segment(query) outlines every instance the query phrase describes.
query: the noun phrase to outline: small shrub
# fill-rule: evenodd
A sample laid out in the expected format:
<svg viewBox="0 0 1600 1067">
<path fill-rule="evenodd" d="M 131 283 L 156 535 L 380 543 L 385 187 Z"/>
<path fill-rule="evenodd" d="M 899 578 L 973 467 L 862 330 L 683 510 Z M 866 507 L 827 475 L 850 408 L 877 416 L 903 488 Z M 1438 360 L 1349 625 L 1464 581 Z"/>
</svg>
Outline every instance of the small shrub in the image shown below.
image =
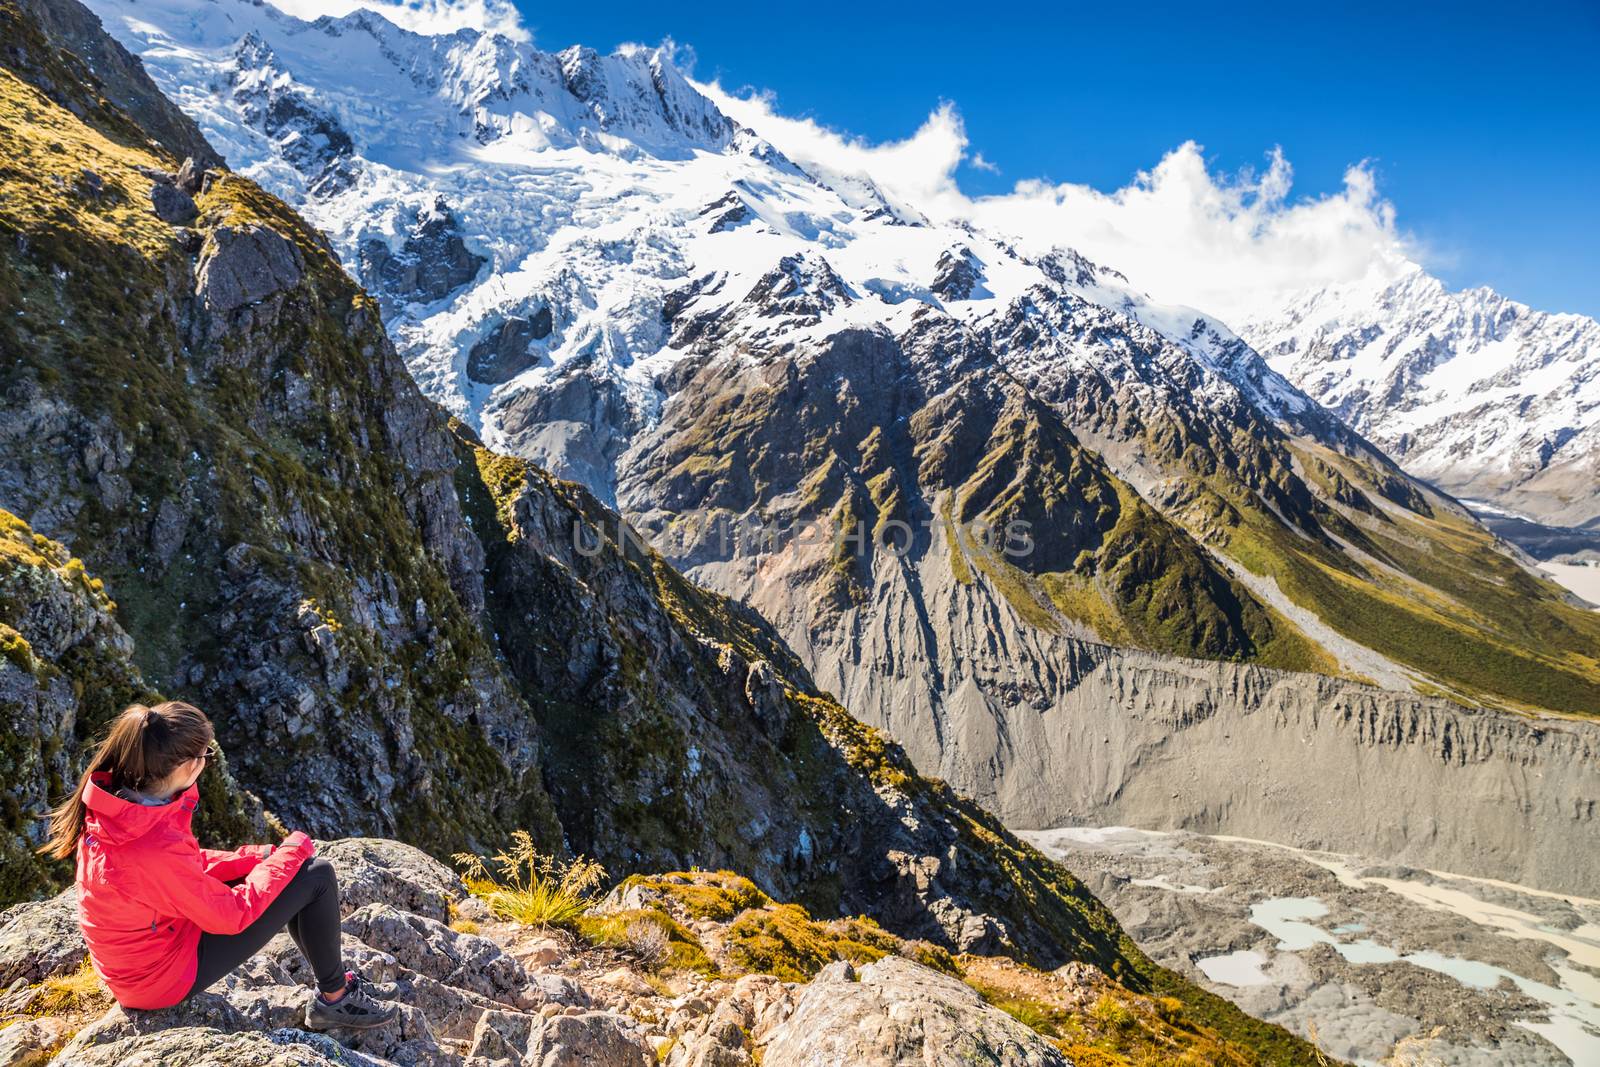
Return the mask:
<svg viewBox="0 0 1600 1067">
<path fill-rule="evenodd" d="M 652 969 L 667 972 L 691 971 L 707 975 L 716 975 L 717 969 L 694 934 L 659 907 L 654 906 L 636 910 L 583 915 L 575 923 L 576 932 L 592 945 L 613 949 L 635 955 L 645 962 L 645 952 L 655 957 Z M 646 927 L 653 929 L 656 933 L 647 932 Z"/>
<path fill-rule="evenodd" d="M 667 932 L 660 924 L 642 920 L 636 920 L 625 926 L 624 937 L 628 950 L 636 956 L 643 967 L 652 972 L 658 970 L 669 957 L 670 939 Z"/>
<path fill-rule="evenodd" d="M 1111 993 L 1103 993 L 1090 1008 L 1090 1016 L 1105 1027 L 1119 1030 L 1133 1026 L 1137 1020 L 1134 1012 L 1129 1006 Z"/>
<path fill-rule="evenodd" d="M 504 919 L 530 926 L 571 926 L 596 900 L 596 891 L 606 876 L 600 863 L 580 857 L 568 862 L 538 853 L 527 831 L 514 831 L 512 847 L 495 855 L 487 862 L 472 853 L 457 853 L 453 858 L 471 894 L 483 900 L 493 914 Z"/>
</svg>

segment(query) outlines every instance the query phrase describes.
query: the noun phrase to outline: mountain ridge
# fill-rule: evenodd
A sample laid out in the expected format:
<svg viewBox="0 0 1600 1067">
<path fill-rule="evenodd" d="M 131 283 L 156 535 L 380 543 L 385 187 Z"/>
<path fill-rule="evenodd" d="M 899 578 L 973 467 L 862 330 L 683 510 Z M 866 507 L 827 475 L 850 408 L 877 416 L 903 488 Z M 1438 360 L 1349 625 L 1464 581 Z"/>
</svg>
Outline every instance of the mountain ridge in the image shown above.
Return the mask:
<svg viewBox="0 0 1600 1067">
<path fill-rule="evenodd" d="M 1537 311 L 1483 286 L 1451 293 L 1439 280 L 1413 265 L 1392 279 L 1385 275 L 1294 295 L 1279 310 L 1242 321 L 1238 326 L 1273 366 L 1395 456 L 1407 469 L 1459 496 L 1475 498 L 1557 525 L 1580 526 L 1600 515 L 1600 325 L 1586 316 Z"/>
<path fill-rule="evenodd" d="M 632 50 L 613 57 L 631 90 L 596 94 L 597 78 L 578 87 L 592 98 L 637 103 L 620 125 L 585 104 L 576 129 L 566 81 L 541 96 L 522 69 L 601 62 L 570 51 L 552 55 L 466 32 L 427 40 L 370 15 L 312 24 L 224 0 L 203 19 L 155 29 L 148 4 L 135 23 L 124 0 L 95 0 L 110 24 L 180 96 L 257 77 L 234 43 L 245 29 L 271 48 L 298 98 L 350 137 L 350 182 L 312 182 L 269 134 L 270 95 L 221 91 L 187 104 L 245 169 L 284 193 L 326 231 L 343 262 L 360 268 L 410 369 L 423 389 L 494 447 L 581 481 L 656 532 L 675 520 L 666 510 L 706 510 L 733 458 L 715 440 L 658 467 L 659 441 L 680 434 L 685 388 L 708 389 L 708 366 L 800 368 L 851 331 L 875 332 L 915 351 L 906 362 L 926 400 L 956 366 L 1019 382 L 1122 487 L 1121 515 L 1146 514 L 1167 550 L 1185 558 L 1207 620 L 1186 627 L 1154 561 L 1117 571 L 1119 555 L 1065 567 L 1064 538 L 1020 577 L 1002 568 L 998 588 L 1036 622 L 1169 653 L 1211 655 L 1369 678 L 1385 685 L 1507 707 L 1583 713 L 1600 705 L 1595 623 L 1479 526 L 1455 500 L 1409 478 L 1385 455 L 1283 378 L 1223 323 L 1191 309 L 1154 304 L 1117 272 L 1064 250 L 1036 257 L 970 227 L 931 224 L 815 179 L 742 130 L 702 139 L 703 121 L 662 147 L 674 114 L 708 115 L 705 98 L 685 110 L 666 55 Z M 938 520 L 937 483 L 919 503 L 904 441 L 879 457 L 848 442 L 831 450 L 847 477 L 815 468 L 833 431 L 820 424 L 792 427 L 792 442 L 754 442 L 769 455 L 800 442 L 788 467 L 733 510 L 773 508 L 797 518 L 892 517 L 895 497 Z M 333 32 L 392 44 L 370 58 L 372 85 L 357 85 L 329 58 Z M 858 361 L 835 366 L 843 388 L 873 392 L 876 371 Z M 797 597 L 822 603 L 838 594 L 836 579 L 820 573 Z M 513 70 L 461 60 L 487 51 L 519 58 Z M 1042 514 L 1072 529 L 1080 499 Z M 463 95 L 445 73 L 471 68 L 474 88 Z M 321 118 L 289 123 L 283 135 L 303 139 Z M 995 464 L 1031 463 L 1028 444 Z M 782 625 L 804 606 L 775 608 Z"/>
</svg>

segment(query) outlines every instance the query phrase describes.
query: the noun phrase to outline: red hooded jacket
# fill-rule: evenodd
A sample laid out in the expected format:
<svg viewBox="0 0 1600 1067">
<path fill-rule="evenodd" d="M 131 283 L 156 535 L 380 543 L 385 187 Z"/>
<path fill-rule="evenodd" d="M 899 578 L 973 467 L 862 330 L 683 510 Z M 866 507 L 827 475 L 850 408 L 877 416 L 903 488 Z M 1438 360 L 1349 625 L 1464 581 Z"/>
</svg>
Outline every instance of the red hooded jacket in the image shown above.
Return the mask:
<svg viewBox="0 0 1600 1067">
<path fill-rule="evenodd" d="M 201 849 L 190 828 L 199 792 L 192 786 L 166 805 L 146 806 L 123 800 L 112 793 L 108 775 L 96 774 L 85 788 L 86 826 L 77 851 L 78 916 L 94 967 L 119 1003 L 128 1008 L 151 1009 L 173 1006 L 186 996 L 197 972 L 197 948 L 201 933 L 235 934 L 254 922 L 315 851 L 308 837 L 297 831 L 279 846 L 253 845 L 229 852 Z M 224 883 L 244 879 L 234 887 Z"/>
</svg>

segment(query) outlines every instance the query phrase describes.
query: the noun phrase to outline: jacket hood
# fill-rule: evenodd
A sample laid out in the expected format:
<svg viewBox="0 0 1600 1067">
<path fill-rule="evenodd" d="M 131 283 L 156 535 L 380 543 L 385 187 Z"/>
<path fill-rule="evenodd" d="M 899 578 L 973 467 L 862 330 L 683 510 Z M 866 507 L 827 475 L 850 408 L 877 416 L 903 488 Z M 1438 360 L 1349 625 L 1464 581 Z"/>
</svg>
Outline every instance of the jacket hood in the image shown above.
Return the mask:
<svg viewBox="0 0 1600 1067">
<path fill-rule="evenodd" d="M 165 825 L 177 824 L 186 829 L 198 802 L 198 789 L 193 784 L 167 804 L 158 806 L 140 805 L 120 798 L 112 792 L 110 774 L 96 772 L 84 788 L 83 799 L 88 810 L 86 816 L 86 833 L 113 844 L 119 844 L 134 841 Z"/>
</svg>

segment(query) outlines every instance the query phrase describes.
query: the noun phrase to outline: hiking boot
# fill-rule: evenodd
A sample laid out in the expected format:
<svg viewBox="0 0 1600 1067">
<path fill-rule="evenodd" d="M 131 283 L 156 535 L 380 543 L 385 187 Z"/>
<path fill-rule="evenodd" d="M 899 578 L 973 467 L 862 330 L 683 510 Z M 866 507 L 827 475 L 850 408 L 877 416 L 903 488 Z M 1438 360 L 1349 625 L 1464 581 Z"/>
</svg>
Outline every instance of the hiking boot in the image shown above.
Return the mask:
<svg viewBox="0 0 1600 1067">
<path fill-rule="evenodd" d="M 372 1029 L 384 1026 L 396 1020 L 399 1015 L 399 1006 L 376 1000 L 359 979 L 352 988 L 348 982 L 344 996 L 336 1003 L 329 1003 L 319 994 L 314 994 L 306 1010 L 305 1020 L 308 1028 L 317 1031 L 342 1028 L 349 1029 Z"/>
<path fill-rule="evenodd" d="M 361 971 L 353 969 L 346 972 L 346 991 L 350 992 L 359 988 L 364 989 L 375 1000 L 386 1001 L 395 999 L 398 994 L 398 987 L 396 983 L 376 983 L 367 978 Z"/>
</svg>

